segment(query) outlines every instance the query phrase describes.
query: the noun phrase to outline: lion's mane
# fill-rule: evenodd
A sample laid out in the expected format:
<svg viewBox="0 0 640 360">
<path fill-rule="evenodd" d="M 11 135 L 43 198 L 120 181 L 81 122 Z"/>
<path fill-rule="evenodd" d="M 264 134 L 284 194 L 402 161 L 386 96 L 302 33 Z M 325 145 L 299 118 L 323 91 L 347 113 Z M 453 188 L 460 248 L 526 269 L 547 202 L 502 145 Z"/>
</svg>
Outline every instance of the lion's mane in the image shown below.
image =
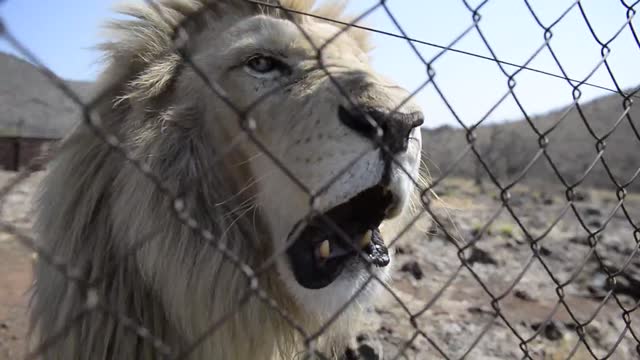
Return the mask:
<svg viewBox="0 0 640 360">
<path fill-rule="evenodd" d="M 131 157 L 144 164 L 162 184 L 164 190 L 85 125 L 80 125 L 63 142 L 56 157 L 50 164 L 39 198 L 35 230 L 43 246 L 54 259 L 67 265 L 63 272 L 40 260 L 36 266 L 31 321 L 35 344 L 46 344 L 41 350 L 43 359 L 153 359 L 166 350 L 185 350 L 190 359 L 264 359 L 294 352 L 294 332 L 284 319 L 255 295 L 243 304 L 239 302 L 250 286 L 247 277 L 217 249 L 216 243 L 222 243 L 242 261 L 251 267 L 258 267 L 272 252 L 259 217 L 239 216 L 251 199 L 251 190 L 238 194 L 249 175 L 247 167 L 239 166 L 245 155 L 225 148 L 225 144 L 212 144 L 198 127 L 202 111 L 194 100 L 199 94 L 182 94 L 176 91 L 175 78 L 186 65 L 182 57 L 173 50 L 175 28 L 206 5 L 205 17 L 187 24 L 188 31 L 202 31 L 211 21 L 233 21 L 236 12 L 247 10 L 283 17 L 280 10 L 237 0 L 162 0 L 155 10 L 146 6 L 127 6 L 120 10 L 130 18 L 111 22 L 112 40 L 103 45 L 107 66 L 97 85 L 99 97 L 86 115 L 98 120 L 103 130 L 119 139 L 119 146 Z M 260 287 L 298 323 L 310 322 L 286 295 L 275 277 L 266 272 L 259 280 Z M 311 11 L 314 0 L 281 0 L 283 6 L 303 12 Z M 344 6 L 334 4 L 315 10 L 318 15 L 336 18 L 342 16 Z M 187 220 L 176 217 L 174 200 L 168 193 L 181 197 L 191 218 Z M 209 328 L 222 318 L 225 322 L 211 334 Z M 360 46 L 367 47 L 364 37 L 359 39 Z M 205 229 L 213 236 L 201 236 Z"/>
</svg>

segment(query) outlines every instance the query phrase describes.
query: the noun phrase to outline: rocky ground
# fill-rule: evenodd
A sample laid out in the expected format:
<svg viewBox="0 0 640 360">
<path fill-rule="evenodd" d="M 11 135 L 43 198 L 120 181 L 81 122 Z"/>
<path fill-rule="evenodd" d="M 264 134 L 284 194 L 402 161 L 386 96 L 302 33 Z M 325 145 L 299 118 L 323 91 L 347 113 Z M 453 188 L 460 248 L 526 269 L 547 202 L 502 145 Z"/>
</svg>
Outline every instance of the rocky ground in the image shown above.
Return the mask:
<svg viewBox="0 0 640 360">
<path fill-rule="evenodd" d="M 354 341 L 348 357 L 354 359 L 458 359 L 467 353 L 467 359 L 523 359 L 526 353 L 533 359 L 598 359 L 611 355 L 609 359 L 638 359 L 637 342 L 632 335 L 640 336 L 640 317 L 635 310 L 623 316 L 623 307 L 632 311 L 640 299 L 640 255 L 636 255 L 633 229 L 617 204 L 615 193 L 591 190 L 581 190 L 576 206 L 587 227 L 594 230 L 606 224 L 606 229 L 597 236 L 596 251 L 591 253 L 587 233 L 570 208 L 548 233 L 545 232 L 567 205 L 561 188 L 514 188 L 510 203 L 520 222 L 535 239 L 546 233 L 538 243 L 539 258 L 535 258 L 527 238 L 510 213 L 501 207 L 497 192 L 482 191 L 466 180 L 450 179 L 438 187 L 439 200 L 434 200 L 432 210 L 443 226 L 437 226 L 425 215 L 420 217 L 410 229 L 394 243 L 396 264 L 389 290 L 367 317 L 368 325 Z M 0 231 L 0 359 L 19 359 L 23 353 L 26 330 L 25 311 L 33 261 L 32 254 L 10 234 Z M 12 191 L 0 204 L 0 219 L 28 231 L 31 217 L 27 205 L 42 174 L 34 174 Z M 632 219 L 640 222 L 640 196 L 630 194 L 625 201 L 625 208 Z M 614 284 L 607 280 L 607 271 L 615 273 L 628 262 L 626 269 L 619 273 Z M 0 190 L 16 174 L 0 173 Z M 460 253 L 454 244 L 463 247 L 475 238 L 477 242 Z M 609 295 L 613 286 L 616 297 Z M 465 259 L 468 266 L 462 265 L 461 257 Z M 631 324 L 628 330 L 624 318 Z M 587 345 L 579 341 L 581 335 Z M 493 223 L 485 226 L 494 217 Z"/>
<path fill-rule="evenodd" d="M 432 225 L 427 216 L 398 241 L 396 263 L 399 271 L 394 272 L 392 285 L 397 297 L 406 305 L 406 310 L 391 293 L 386 302 L 375 308 L 369 328 L 377 331 L 362 334 L 359 346 L 366 351 L 373 350 L 377 355 L 363 359 L 394 358 L 400 349 L 406 349 L 402 359 L 459 359 L 468 351 L 468 359 L 526 359 L 520 344 L 526 344 L 526 353 L 533 359 L 595 359 L 638 359 L 637 341 L 626 327 L 621 306 L 633 310 L 640 299 L 640 255 L 635 254 L 636 243 L 631 226 L 620 209 L 614 193 L 592 190 L 579 192 L 575 205 L 586 226 L 593 231 L 606 224 L 606 228 L 597 238 L 596 253 L 589 253 L 588 235 L 570 208 L 538 243 L 540 259 L 533 257 L 533 251 L 521 228 L 507 210 L 503 209 L 489 226 L 484 227 L 502 206 L 497 193 L 482 192 L 469 181 L 453 179 L 444 182 L 438 191 L 441 201 L 433 201 L 433 212 L 453 239 L 449 238 L 441 227 Z M 510 203 L 519 221 L 534 238 L 541 237 L 560 215 L 567 204 L 563 189 L 517 187 L 512 192 Z M 616 277 L 615 293 L 620 304 L 608 294 L 611 286 L 596 254 L 612 274 L 629 261 L 628 267 Z M 624 202 L 631 219 L 640 220 L 640 196 L 628 196 Z M 477 238 L 477 243 L 461 252 L 474 273 L 462 265 L 455 242 L 461 246 Z M 636 335 L 640 335 L 640 317 L 636 310 L 627 316 Z M 415 314 L 415 326 L 411 326 L 411 314 Z M 578 334 L 582 334 L 588 347 L 580 341 Z M 558 292 L 563 295 L 564 304 L 559 302 Z M 494 309 L 490 292 L 497 301 Z M 496 307 L 502 316 L 496 317 Z M 559 291 L 558 285 L 565 284 Z"/>
</svg>

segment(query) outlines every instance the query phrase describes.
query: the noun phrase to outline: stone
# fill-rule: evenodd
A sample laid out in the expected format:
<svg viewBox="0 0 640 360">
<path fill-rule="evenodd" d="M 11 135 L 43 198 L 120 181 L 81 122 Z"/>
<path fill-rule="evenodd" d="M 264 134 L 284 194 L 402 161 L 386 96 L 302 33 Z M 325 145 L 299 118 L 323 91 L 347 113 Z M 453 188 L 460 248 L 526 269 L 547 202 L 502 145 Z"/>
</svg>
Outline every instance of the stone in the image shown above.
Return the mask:
<svg viewBox="0 0 640 360">
<path fill-rule="evenodd" d="M 478 263 L 483 264 L 497 265 L 497 261 L 486 251 L 476 247 L 472 247 L 471 253 L 467 259 L 467 262 L 470 264 Z"/>
<path fill-rule="evenodd" d="M 423 272 L 419 264 L 415 261 L 409 261 L 402 266 L 400 270 L 403 272 L 409 273 L 417 280 L 419 280 L 423 278 Z"/>
<path fill-rule="evenodd" d="M 540 333 L 543 336 L 547 339 L 553 341 L 560 340 L 563 336 L 561 328 L 560 329 L 561 325 L 554 321 L 551 321 L 544 325 L 544 327 Z M 532 324 L 532 328 L 537 331 L 542 324 L 540 323 Z"/>
</svg>

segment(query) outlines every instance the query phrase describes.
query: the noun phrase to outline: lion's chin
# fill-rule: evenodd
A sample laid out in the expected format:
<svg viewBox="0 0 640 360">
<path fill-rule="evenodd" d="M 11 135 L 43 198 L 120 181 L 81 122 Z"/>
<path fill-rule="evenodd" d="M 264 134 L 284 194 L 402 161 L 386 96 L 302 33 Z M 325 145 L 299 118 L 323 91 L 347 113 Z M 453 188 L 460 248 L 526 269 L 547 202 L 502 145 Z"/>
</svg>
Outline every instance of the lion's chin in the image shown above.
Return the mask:
<svg viewBox="0 0 640 360">
<path fill-rule="evenodd" d="M 358 273 L 365 271 L 368 266 L 383 267 L 388 265 L 390 260 L 387 248 L 378 227 L 386 217 L 395 200 L 394 195 L 381 186 L 375 186 L 361 192 L 349 200 L 321 214 L 300 222 L 290 234 L 291 246 L 286 250 L 292 272 L 297 282 L 303 287 L 309 289 L 321 289 L 333 283 L 343 272 Z"/>
</svg>

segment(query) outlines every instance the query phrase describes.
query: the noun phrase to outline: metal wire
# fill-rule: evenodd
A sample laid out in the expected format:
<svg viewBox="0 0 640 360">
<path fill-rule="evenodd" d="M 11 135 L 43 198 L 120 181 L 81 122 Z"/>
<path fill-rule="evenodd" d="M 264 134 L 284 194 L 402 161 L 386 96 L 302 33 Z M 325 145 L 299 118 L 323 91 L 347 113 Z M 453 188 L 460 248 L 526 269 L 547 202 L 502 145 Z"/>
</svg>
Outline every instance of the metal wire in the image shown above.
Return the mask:
<svg viewBox="0 0 640 360">
<path fill-rule="evenodd" d="M 639 91 L 622 90 L 608 57 L 613 51 L 609 45 L 623 33 L 630 33 L 640 50 L 640 42 L 633 22 L 639 2 L 620 1 L 619 7 L 626 19 L 609 39 L 599 38 L 581 0 L 576 0 L 549 25 L 544 24 L 528 0 L 522 1 L 539 28 L 544 40 L 523 64 L 517 64 L 498 58 L 483 30 L 483 11 L 489 0 L 473 5 L 470 1 L 462 0 L 470 18 L 469 26 L 449 44 L 443 45 L 416 39 L 405 30 L 385 0 L 381 0 L 348 23 L 286 8 L 278 2 L 245 0 L 254 4 L 279 9 L 290 19 L 302 15 L 334 22 L 345 27 L 323 44 L 315 44 L 304 28 L 293 22 L 316 51 L 319 67 L 352 106 L 354 101 L 322 59 L 322 51 L 351 27 L 404 39 L 425 68 L 426 80 L 404 100 L 403 105 L 425 87 L 432 88 L 462 128 L 468 145 L 459 149 L 446 170 L 425 186 L 406 169 L 402 169 L 419 189 L 421 206 L 417 214 L 395 238 L 390 240 L 391 247 L 412 228 L 420 217 L 428 215 L 449 240 L 457 238 L 447 227 L 448 219 L 435 209 L 430 193 L 446 182 L 465 157 L 472 155 L 489 178 L 493 188 L 499 195 L 499 204 L 473 235 L 462 242 L 451 241 L 447 244 L 457 255 L 457 262 L 449 264 L 451 273 L 430 298 L 424 298 L 419 309 L 411 309 L 396 290 L 369 270 L 368 278 L 349 300 L 314 333 L 308 333 L 263 287 L 259 280 L 261 274 L 273 268 L 276 257 L 285 252 L 290 244 L 277 251 L 256 270 L 215 237 L 213 229 L 207 229 L 190 214 L 184 198 L 170 188 L 148 165 L 129 154 L 121 139 L 111 133 L 94 111 L 97 104 L 109 100 L 110 88 L 87 103 L 51 71 L 28 49 L 28 44 L 21 44 L 0 18 L 0 34 L 19 53 L 31 62 L 82 111 L 85 125 L 100 139 L 141 173 L 173 204 L 173 215 L 188 228 L 199 234 L 203 240 L 237 268 L 247 280 L 249 286 L 235 308 L 217 320 L 191 344 L 183 348 L 171 348 L 161 338 L 96 295 L 95 289 L 109 274 L 88 280 L 76 266 L 74 259 L 63 259 L 51 254 L 25 231 L 8 222 L 0 221 L 0 230 L 12 235 L 39 255 L 39 260 L 48 263 L 86 296 L 87 306 L 61 328 L 52 330 L 26 358 L 34 358 L 68 334 L 90 312 L 101 312 L 132 332 L 130 334 L 150 343 L 160 357 L 177 360 L 187 358 L 196 348 L 234 316 L 252 298 L 258 299 L 297 331 L 307 352 L 321 358 L 330 358 L 332 354 L 320 354 L 315 348 L 318 339 L 355 300 L 367 285 L 373 282 L 379 283 L 403 311 L 408 320 L 406 324 L 397 324 L 411 329 L 411 336 L 403 341 L 396 354 L 386 354 L 389 359 L 403 358 L 417 341 L 425 340 L 434 351 L 433 355 L 446 359 L 472 358 L 478 346 L 496 325 L 506 327 L 516 340 L 512 346 L 520 351 L 521 359 L 534 359 L 533 346 L 560 309 L 564 309 L 572 321 L 576 338 L 566 358 L 571 359 L 582 346 L 594 360 L 612 358 L 625 337 L 630 335 L 640 350 L 640 333 L 631 316 L 640 305 L 627 306 L 616 289 L 617 280 L 638 256 L 640 245 L 640 227 L 625 204 L 629 189 L 640 173 L 639 167 L 630 178 L 620 181 L 607 159 L 606 140 L 626 121 L 639 142 L 640 134 L 630 112 Z M 505 80 L 505 92 L 488 112 L 471 126 L 466 125 L 458 116 L 436 79 L 438 60 L 448 51 L 489 60 L 497 65 Z M 477 131 L 494 110 L 508 99 L 514 100 L 532 132 L 537 136 L 538 150 L 509 181 L 500 180 L 477 145 Z M 463 350 L 453 350 L 423 327 L 420 322 L 429 319 L 430 312 L 463 273 L 469 275 L 488 298 L 488 318 L 478 323 L 479 330 L 468 341 Z M 177 53 L 183 61 L 203 82 L 211 93 L 225 103 L 237 116 L 242 135 L 222 145 L 216 161 L 221 160 L 242 141 L 250 142 L 275 165 L 301 190 L 308 194 L 311 211 L 307 217 L 317 216 L 329 228 L 350 243 L 344 231 L 328 217 L 315 210 L 315 199 L 335 184 L 366 152 L 357 157 L 315 192 L 301 180 L 254 134 L 255 122 L 250 115 L 251 111 L 281 87 L 258 99 L 247 108 L 235 104 L 224 88 L 206 75 L 178 40 L 174 39 Z M 505 289 L 496 292 L 471 261 L 471 254 L 485 239 L 490 228 L 503 213 L 511 217 L 524 236 L 531 252 Z M 512 203 L 512 189 L 525 179 L 539 161 L 547 163 L 565 190 L 566 200 L 557 216 L 537 236 L 534 229 L 523 221 Z M 515 91 L 518 76 L 524 69 L 541 75 L 564 79 L 572 90 L 573 103 L 543 132 L 526 110 Z M 548 287 L 556 292 L 557 301 L 533 334 L 525 334 L 501 307 L 533 266 L 540 266 L 548 276 Z M 601 52 L 601 61 L 582 79 L 570 78 L 554 49 L 553 35 L 568 13 L 580 15 Z M 592 138 L 596 153 L 587 169 L 572 182 L 566 179 L 548 148 L 552 141 L 549 137 L 570 113 L 577 114 Z M 589 249 L 566 279 L 560 279 L 543 254 L 543 244 L 560 221 L 570 212 L 575 216 Z M 617 203 L 596 228 L 590 227 L 577 206 L 576 193 L 597 163 L 602 165 L 616 190 Z M 609 289 L 586 318 L 568 302 L 565 289 L 573 284 L 588 262 L 593 259 L 605 275 Z M 594 129 L 580 102 L 583 88 L 590 86 L 616 93 L 621 99 L 621 111 L 613 125 L 601 134 Z M 600 236 L 619 212 L 632 230 L 628 237 L 635 239 L 635 246 L 614 269 L 601 256 Z M 596 350 L 587 330 L 604 307 L 612 303 L 619 308 L 625 327 L 603 355 Z M 386 32 L 357 24 L 376 10 L 380 10 L 390 19 L 398 33 Z M 473 33 L 477 34 L 490 57 L 453 48 L 457 43 Z M 34 171 L 28 168 L 18 173 L 0 189 L 0 208 L 11 192 Z M 561 75 L 530 67 L 530 63 L 544 53 L 551 55 Z M 604 66 L 615 88 L 608 88 L 589 82 L 592 75 Z M 157 238 L 157 234 L 144 234 L 128 249 L 128 256 L 135 255 L 141 247 Z M 396 165 L 402 167 L 379 137 L 372 140 L 375 147 L 393 159 Z M 428 60 L 415 45 L 428 45 L 441 50 Z M 162 18 L 164 9 L 152 0 L 144 0 Z M 174 30 L 178 37 L 186 33 L 183 29 L 191 19 L 187 19 Z M 379 127 L 373 119 L 368 119 L 372 126 Z M 517 68 L 511 73 L 504 65 Z"/>
</svg>

